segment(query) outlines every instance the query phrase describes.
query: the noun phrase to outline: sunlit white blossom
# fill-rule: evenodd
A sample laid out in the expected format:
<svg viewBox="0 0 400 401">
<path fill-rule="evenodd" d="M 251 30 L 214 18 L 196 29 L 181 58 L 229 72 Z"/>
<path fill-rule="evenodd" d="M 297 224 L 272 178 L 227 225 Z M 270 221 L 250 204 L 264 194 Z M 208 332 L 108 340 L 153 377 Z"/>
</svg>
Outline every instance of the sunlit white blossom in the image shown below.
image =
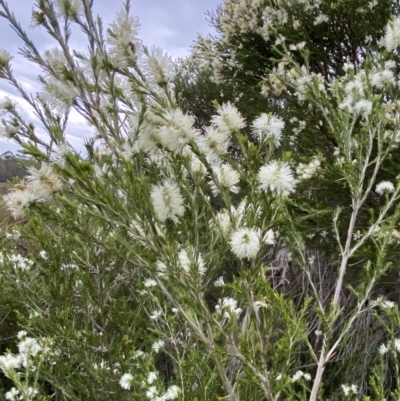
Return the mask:
<svg viewBox="0 0 400 401">
<path fill-rule="evenodd" d="M 239 192 L 239 187 L 236 185 L 239 183 L 240 177 L 239 173 L 235 170 L 228 164 L 221 164 L 223 165 L 213 167 L 214 177 L 214 181 L 210 183 L 211 189 L 214 196 L 218 195 L 220 191 L 218 186 L 228 189 L 230 192 L 237 193 Z"/>
<path fill-rule="evenodd" d="M 149 316 L 151 320 L 157 320 L 161 315 L 162 317 L 162 311 L 160 310 L 154 310 L 150 316 Z"/>
<path fill-rule="evenodd" d="M 44 59 L 56 73 L 61 74 L 68 68 L 68 62 L 63 52 L 63 51 L 58 48 L 52 48 L 54 49 L 49 49 L 44 52 L 43 57 Z"/>
<path fill-rule="evenodd" d="M 388 351 L 388 349 L 386 345 L 384 344 L 382 344 L 380 345 L 378 350 L 381 355 L 383 355 L 387 353 Z"/>
<path fill-rule="evenodd" d="M 131 374 L 127 373 L 123 374 L 119 382 L 120 386 L 124 389 L 129 390 L 131 386 L 132 380 L 133 382 L 133 377 Z"/>
<path fill-rule="evenodd" d="M 321 163 L 320 161 L 317 157 L 313 157 L 313 159 L 307 164 L 299 163 L 296 169 L 296 173 L 300 179 L 310 179 L 316 172 L 320 170 Z"/>
<path fill-rule="evenodd" d="M 175 222 L 177 222 L 179 217 L 183 216 L 185 209 L 183 204 L 184 200 L 180 192 L 178 185 L 174 182 L 170 180 L 165 180 L 164 182 L 158 185 L 153 185 L 150 196 L 153 204 L 154 209 L 159 220 L 164 221 L 170 219 Z"/>
<path fill-rule="evenodd" d="M 150 386 L 152 387 L 149 387 L 146 393 L 146 397 L 151 400 L 153 400 L 159 394 L 157 388 L 154 386 Z M 160 397 L 157 397 L 157 399 L 160 399 Z"/>
<path fill-rule="evenodd" d="M 8 391 L 5 395 L 5 399 L 9 401 L 13 401 L 20 400 L 20 394 L 19 390 L 18 390 L 14 387 L 12 387 L 10 391 Z"/>
<path fill-rule="evenodd" d="M 7 65 L 13 57 L 9 52 L 3 49 L 0 49 L 0 68 Z"/>
<path fill-rule="evenodd" d="M 27 258 L 26 258 L 19 254 L 14 254 L 10 256 L 9 257 L 9 262 L 11 262 L 12 263 L 15 270 L 19 270 L 24 271 L 30 270 L 34 263 L 33 261 Z"/>
<path fill-rule="evenodd" d="M 265 244 L 270 245 L 274 245 L 275 243 L 275 235 L 274 231 L 270 229 L 264 235 L 262 240 Z"/>
<path fill-rule="evenodd" d="M 22 366 L 23 360 L 23 359 L 20 355 L 16 355 L 9 353 L 8 353 L 4 355 L 0 355 L 0 367 L 2 371 L 6 374 L 7 371 L 11 369 L 18 369 Z"/>
<path fill-rule="evenodd" d="M 39 252 L 40 257 L 45 260 L 47 260 L 47 255 L 46 251 L 42 250 Z"/>
<path fill-rule="evenodd" d="M 280 118 L 276 116 L 263 113 L 257 118 L 253 121 L 252 126 L 252 132 L 254 137 L 261 141 L 265 138 L 271 137 L 276 147 L 278 147 L 280 144 L 282 136 L 282 131 L 285 125 L 284 121 Z"/>
<path fill-rule="evenodd" d="M 360 100 L 355 104 L 353 109 L 354 111 L 354 113 L 361 114 L 365 117 L 372 113 L 372 102 L 368 100 L 364 99 L 363 99 L 361 100 Z"/>
<path fill-rule="evenodd" d="M 157 353 L 161 350 L 160 349 L 164 348 L 165 344 L 165 341 L 161 340 L 157 340 L 159 341 L 154 342 L 152 346 L 153 351 L 156 353 Z"/>
<path fill-rule="evenodd" d="M 306 380 L 310 380 L 311 378 L 309 374 L 308 375 L 303 372 L 304 371 L 299 370 L 298 371 L 297 370 L 293 376 L 292 375 L 291 381 L 294 382 L 295 382 L 303 378 Z"/>
<path fill-rule="evenodd" d="M 148 279 L 145 280 L 144 285 L 145 287 L 150 288 L 148 287 L 153 287 L 157 286 L 157 282 L 153 279 L 148 278 Z"/>
<path fill-rule="evenodd" d="M 221 276 L 215 281 L 214 282 L 214 286 L 217 287 L 221 287 L 225 285 L 224 279 L 223 276 Z"/>
<path fill-rule="evenodd" d="M 45 85 L 45 91 L 40 93 L 39 96 L 41 100 L 48 104 L 50 108 L 61 114 L 66 113 L 72 105 L 78 95 L 78 90 L 69 82 L 62 82 L 53 78 L 49 78 Z"/>
<path fill-rule="evenodd" d="M 344 394 L 345 396 L 349 396 L 351 394 L 357 394 L 358 390 L 358 389 L 357 385 L 354 385 L 354 384 L 350 386 L 346 384 L 342 384 L 341 386 Z"/>
<path fill-rule="evenodd" d="M 382 42 L 388 51 L 392 51 L 397 48 L 400 44 L 400 17 L 396 17 L 393 21 L 389 22 L 389 23 L 386 27 L 385 35 Z"/>
<path fill-rule="evenodd" d="M 216 126 L 205 127 L 204 132 L 205 133 L 197 138 L 197 144 L 200 150 L 207 158 L 211 163 L 216 163 L 220 161 L 220 157 L 228 152 L 228 148 L 231 138 L 230 131 L 225 130 L 221 131 Z"/>
<path fill-rule="evenodd" d="M 162 398 L 166 400 L 172 400 L 177 399 L 181 391 L 179 387 L 175 385 L 173 385 L 169 387 L 166 392 L 163 396 Z"/>
<path fill-rule="evenodd" d="M 29 174 L 27 177 L 27 187 L 33 191 L 37 196 L 39 198 L 48 199 L 55 192 L 61 190 L 63 185 L 61 180 L 52 167 L 46 163 L 42 163 L 41 167 L 38 171 L 35 167 L 30 167 L 28 170 Z"/>
<path fill-rule="evenodd" d="M 6 207 L 11 213 L 14 218 L 21 218 L 25 216 L 25 210 L 33 203 L 37 201 L 41 201 L 44 199 L 39 198 L 38 195 L 29 189 L 17 189 L 19 190 L 14 190 L 9 193 L 3 197 L 4 202 Z"/>
<path fill-rule="evenodd" d="M 268 164 L 260 168 L 259 173 L 259 189 L 266 192 L 266 191 L 270 190 L 279 194 L 284 194 L 289 193 L 293 191 L 295 186 L 295 180 L 292 171 L 287 163 L 275 161 L 273 161 Z"/>
<path fill-rule="evenodd" d="M 376 187 L 375 191 L 378 195 L 382 195 L 385 193 L 393 193 L 395 189 L 395 186 L 389 181 L 381 181 Z"/>
<path fill-rule="evenodd" d="M 215 307 L 216 312 L 218 315 L 222 315 L 223 318 L 228 320 L 232 317 L 230 315 L 239 316 L 242 311 L 242 309 L 237 307 L 237 301 L 233 298 L 229 297 L 225 297 L 227 298 L 219 299 L 218 303 Z"/>
<path fill-rule="evenodd" d="M 57 16 L 62 17 L 70 17 L 75 15 L 83 10 L 83 4 L 82 0 L 55 0 L 54 4 L 55 4 Z"/>
<path fill-rule="evenodd" d="M 315 19 L 313 23 L 314 25 L 318 25 L 324 22 L 328 22 L 329 21 L 329 17 L 328 16 L 323 14 L 319 14 Z"/>
<path fill-rule="evenodd" d="M 195 139 L 200 134 L 194 127 L 194 117 L 184 113 L 179 109 L 176 110 L 168 111 L 164 114 L 165 122 L 158 130 L 158 138 L 163 146 L 174 151 L 181 151 L 184 146 L 191 140 Z"/>
<path fill-rule="evenodd" d="M 223 133 L 228 135 L 235 131 L 241 130 L 245 125 L 245 121 L 235 106 L 229 102 L 224 104 L 217 109 L 218 114 L 213 116 L 211 122 Z"/>
<path fill-rule="evenodd" d="M 129 15 L 128 16 L 124 10 L 118 13 L 115 21 L 111 23 L 107 32 L 107 42 L 110 46 L 109 53 L 113 62 L 120 68 L 123 68 L 136 61 L 137 55 L 140 49 L 141 43 L 138 36 L 140 25 L 138 18 Z"/>
<path fill-rule="evenodd" d="M 259 231 L 255 229 L 251 228 L 240 228 L 232 234 L 230 242 L 231 248 L 233 252 L 238 258 L 242 259 L 244 258 L 251 259 L 257 256 L 261 246 Z"/>
<path fill-rule="evenodd" d="M 18 348 L 21 355 L 26 356 L 31 355 L 29 356 L 34 356 L 38 354 L 42 349 L 42 346 L 38 343 L 36 339 L 29 337 L 24 337 L 18 344 Z"/>
<path fill-rule="evenodd" d="M 156 372 L 150 372 L 148 375 L 147 379 L 147 383 L 150 384 L 151 384 L 155 381 L 156 381 L 158 377 L 158 373 Z"/>
<path fill-rule="evenodd" d="M 140 64 L 142 71 L 146 76 L 147 82 L 153 84 L 162 85 L 172 81 L 176 73 L 172 59 L 164 53 L 164 51 L 159 47 L 154 46 L 147 50 L 146 48 L 145 53 L 147 57 L 143 57 Z"/>
<path fill-rule="evenodd" d="M 10 124 L 3 121 L 0 126 L 0 138 L 12 138 L 19 132 L 20 128 L 20 126 L 16 123 Z"/>
</svg>

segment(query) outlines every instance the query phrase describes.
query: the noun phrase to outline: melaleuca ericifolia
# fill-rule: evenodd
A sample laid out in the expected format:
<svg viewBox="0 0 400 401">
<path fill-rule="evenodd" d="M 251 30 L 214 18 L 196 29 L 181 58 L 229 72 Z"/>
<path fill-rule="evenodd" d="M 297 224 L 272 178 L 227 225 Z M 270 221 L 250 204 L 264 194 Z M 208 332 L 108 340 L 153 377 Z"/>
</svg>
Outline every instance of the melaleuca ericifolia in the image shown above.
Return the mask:
<svg viewBox="0 0 400 401">
<path fill-rule="evenodd" d="M 265 77 L 264 85 L 273 90 L 290 92 L 304 108 L 318 108 L 337 144 L 330 158 L 314 154 L 308 163 L 295 163 L 296 139 L 292 138 L 291 152 L 280 148 L 287 135 L 283 118 L 277 114 L 262 113 L 252 121 L 246 121 L 233 102 L 217 105 L 208 125 L 197 129 L 193 115 L 178 108 L 174 96 L 174 76 L 178 67 L 160 48 L 146 48 L 138 38 L 139 24 L 127 3 L 104 34 L 101 19 L 93 19 L 90 0 L 40 0 L 33 11 L 33 22 L 58 41 L 57 47 L 40 52 L 17 22 L 3 0 L 1 13 L 24 41 L 23 55 L 42 69 L 40 92 L 31 97 L 12 73 L 12 56 L 4 50 L 0 54 L 0 73 L 32 107 L 43 125 L 40 130 L 21 116 L 18 105 L 7 99 L 3 102 L 2 135 L 16 141 L 38 164 L 4 199 L 6 208 L 17 218 L 25 219 L 20 233 L 30 241 L 24 256 L 10 244 L 21 239 L 11 237 L 0 259 L 3 284 L 20 295 L 18 314 L 21 327 L 16 347 L 0 357 L 2 371 L 15 385 L 6 394 L 6 399 L 82 399 L 208 399 L 213 397 L 316 400 L 332 374 L 340 378 L 337 393 L 342 397 L 354 397 L 370 393 L 378 399 L 397 393 L 399 340 L 396 335 L 400 321 L 397 305 L 373 294 L 377 283 L 391 267 L 388 256 L 397 242 L 399 184 L 395 173 L 392 180 L 380 180 L 385 163 L 398 148 L 399 117 L 397 48 L 400 44 L 399 20 L 389 21 L 379 49 L 369 53 L 361 67 L 347 62 L 343 76 L 329 79 L 308 69 L 307 43 L 283 43 L 278 68 Z M 327 297 L 314 273 L 318 260 L 302 236 L 301 221 L 295 212 L 298 194 L 310 192 L 313 178 L 334 168 L 352 205 L 342 204 L 330 212 L 334 281 Z M 374 352 L 371 381 L 366 377 L 340 377 L 335 370 L 337 354 L 345 358 L 350 337 L 363 332 L 359 322 L 364 316 L 375 317 L 384 329 L 381 342 Z M 67 121 L 71 110 L 79 113 L 93 127 L 94 135 L 87 143 L 84 156 L 70 144 Z M 285 271 L 277 262 L 283 253 L 306 279 L 301 298 L 287 297 Z M 359 261 L 360 281 L 349 290 L 344 288 L 345 276 L 359 250 L 370 247 L 370 258 Z M 69 47 L 70 27 L 80 27 L 86 36 L 88 51 L 74 51 Z M 372 195 L 379 205 L 364 229 L 357 229 L 362 210 Z M 314 238 L 316 245 L 325 238 L 322 233 Z M 390 371 L 392 385 L 386 383 Z"/>
</svg>

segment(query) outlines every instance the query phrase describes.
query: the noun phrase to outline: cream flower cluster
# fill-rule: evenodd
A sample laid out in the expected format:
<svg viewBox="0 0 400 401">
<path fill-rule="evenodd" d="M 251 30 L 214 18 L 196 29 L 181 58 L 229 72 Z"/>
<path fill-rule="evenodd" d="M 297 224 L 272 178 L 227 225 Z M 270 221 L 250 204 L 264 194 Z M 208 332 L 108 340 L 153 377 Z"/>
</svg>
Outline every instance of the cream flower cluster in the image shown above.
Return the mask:
<svg viewBox="0 0 400 401">
<path fill-rule="evenodd" d="M 54 171 L 53 167 L 45 163 L 44 162 L 39 170 L 33 167 L 28 168 L 29 174 L 24 182 L 21 186 L 3 197 L 6 207 L 12 214 L 14 218 L 19 218 L 24 217 L 25 211 L 32 203 L 44 201 L 50 199 L 54 193 L 59 191 L 63 188 L 63 184 L 60 178 Z"/>
</svg>

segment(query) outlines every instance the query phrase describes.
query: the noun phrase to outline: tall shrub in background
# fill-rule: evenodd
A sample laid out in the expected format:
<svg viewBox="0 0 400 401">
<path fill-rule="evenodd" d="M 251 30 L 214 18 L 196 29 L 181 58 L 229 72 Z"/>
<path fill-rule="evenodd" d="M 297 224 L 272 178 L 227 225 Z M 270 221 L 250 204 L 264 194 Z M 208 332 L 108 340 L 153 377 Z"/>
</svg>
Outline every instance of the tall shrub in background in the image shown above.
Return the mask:
<svg viewBox="0 0 400 401">
<path fill-rule="evenodd" d="M 2 134 L 15 140 L 40 164 L 3 199 L 14 217 L 23 219 L 22 236 L 26 242 L 24 249 L 7 245 L 0 258 L 2 282 L 17 310 L 20 327 L 15 346 L 0 357 L 0 368 L 12 384 L 4 397 L 10 400 L 89 400 L 260 399 L 271 400 L 363 399 L 380 400 L 400 397 L 398 361 L 400 350 L 398 306 L 380 294 L 381 281 L 396 274 L 400 186 L 396 169 L 386 170 L 395 158 L 399 142 L 398 53 L 400 27 L 395 4 L 370 2 L 350 9 L 358 36 L 374 35 L 337 69 L 327 64 L 350 39 L 345 32 L 335 43 L 324 25 L 330 21 L 345 24 L 334 2 L 225 2 L 218 20 L 223 41 L 202 43 L 206 47 L 189 66 L 196 71 L 199 62 L 216 62 L 215 73 L 236 64 L 225 55 L 246 54 L 238 40 L 248 37 L 247 27 L 254 28 L 270 48 L 258 72 L 266 99 L 246 97 L 247 111 L 239 112 L 241 97 L 234 92 L 247 83 L 243 77 L 224 88 L 230 102 L 211 105 L 213 99 L 206 99 L 213 114 L 197 122 L 188 105 L 197 105 L 208 92 L 199 90 L 196 102 L 173 90 L 199 83 L 210 85 L 210 71 L 201 76 L 184 69 L 176 82 L 176 67 L 160 48 L 146 48 L 138 38 L 139 23 L 130 13 L 129 0 L 106 31 L 92 12 L 92 0 L 39 0 L 33 9 L 34 22 L 58 41 L 58 47 L 39 53 L 4 1 L 0 0 L 0 15 L 9 21 L 24 42 L 23 55 L 42 69 L 42 92 L 30 96 L 12 73 L 12 56 L 4 50 L 0 52 L 0 76 L 10 82 L 33 108 L 43 125 L 46 137 L 18 113 L 18 106 L 5 99 Z M 67 143 L 68 117 L 72 109 L 81 114 L 96 132 L 86 144 L 87 155 L 81 155 Z M 314 195 L 326 200 L 319 179 L 333 177 L 340 183 L 342 195 L 324 202 L 315 202 Z M 309 148 L 302 146 L 300 128 L 294 138 L 290 130 L 296 124 L 306 130 L 321 126 L 321 146 L 314 137 Z M 71 26 L 78 26 L 87 37 L 87 53 L 70 49 Z M 303 23 L 312 24 L 317 36 L 297 38 Z M 377 25 L 366 24 L 376 6 L 380 10 Z M 294 31 L 283 38 L 281 31 L 291 17 Z M 212 59 L 225 44 L 232 46 L 218 59 Z M 240 73 L 254 78 L 250 62 Z M 309 233 L 309 219 L 315 219 L 315 232 Z M 369 355 L 359 353 L 369 347 Z M 318 47 L 311 39 L 319 37 Z"/>
</svg>

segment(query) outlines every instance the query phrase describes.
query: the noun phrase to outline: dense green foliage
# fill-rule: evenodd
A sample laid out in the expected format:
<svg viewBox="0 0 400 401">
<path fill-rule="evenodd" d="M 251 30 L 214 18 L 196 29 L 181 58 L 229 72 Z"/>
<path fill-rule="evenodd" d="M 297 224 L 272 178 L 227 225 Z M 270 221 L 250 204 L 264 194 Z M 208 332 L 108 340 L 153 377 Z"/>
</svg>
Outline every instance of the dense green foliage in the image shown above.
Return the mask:
<svg viewBox="0 0 400 401">
<path fill-rule="evenodd" d="M 395 400 L 400 398 L 400 313 L 398 305 L 400 194 L 399 144 L 400 140 L 400 24 L 398 0 L 226 0 L 209 18 L 219 34 L 214 38 L 198 38 L 191 57 L 174 66 L 159 48 L 146 48 L 137 37 L 138 23 L 130 14 L 129 0 L 105 32 L 100 18 L 93 18 L 91 0 L 38 0 L 33 11 L 34 26 L 47 31 L 60 45 L 41 54 L 15 18 L 4 0 L 0 0 L 0 15 L 12 25 L 24 43 L 22 54 L 42 69 L 43 92 L 32 96 L 23 89 L 12 71 L 12 56 L 0 50 L 0 77 L 13 84 L 38 115 L 48 136 L 46 140 L 18 112 L 18 107 L 6 99 L 1 105 L 3 118 L 0 133 L 18 142 L 36 164 L 5 198 L 4 205 L 18 221 L 3 228 L 1 235 L 0 278 L 3 288 L 0 300 L 2 386 L 7 400 L 144 400 L 310 400 Z M 83 116 L 97 133 L 86 144 L 87 153 L 84 157 L 67 143 L 67 120 L 72 108 Z M 72 51 L 69 41 L 73 24 L 87 35 L 87 53 Z M 3 158 L 4 171 L 14 171 L 13 158 Z"/>
</svg>

